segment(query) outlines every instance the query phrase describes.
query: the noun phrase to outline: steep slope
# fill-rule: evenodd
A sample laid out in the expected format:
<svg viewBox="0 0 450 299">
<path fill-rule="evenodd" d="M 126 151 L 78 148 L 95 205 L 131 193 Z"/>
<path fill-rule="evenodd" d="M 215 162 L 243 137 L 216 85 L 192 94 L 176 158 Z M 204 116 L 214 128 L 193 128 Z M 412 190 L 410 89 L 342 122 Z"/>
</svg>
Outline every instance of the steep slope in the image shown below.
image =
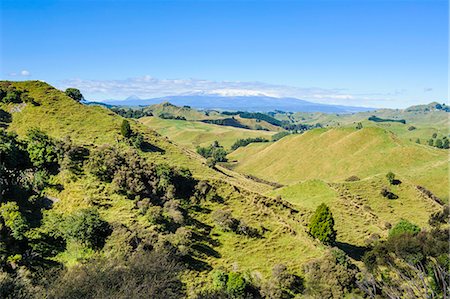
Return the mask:
<svg viewBox="0 0 450 299">
<path fill-rule="evenodd" d="M 393 171 L 419 185 L 423 185 L 434 192 L 439 196 L 447 200 L 448 180 L 446 174 L 448 170 L 448 151 L 437 149 L 400 140 L 394 134 L 380 128 L 365 128 L 361 130 L 350 128 L 339 128 L 337 129 L 316 129 L 300 135 L 288 136 L 273 144 L 263 144 L 251 145 L 237 150 L 229 155 L 230 159 L 237 160 L 235 170 L 253 175 L 271 181 L 290 184 L 309 179 L 322 179 L 332 181 L 343 181 L 348 177 L 354 175 L 364 178 Z"/>
<path fill-rule="evenodd" d="M 143 124 L 162 135 L 167 137 L 177 143 L 194 150 L 198 146 L 207 146 L 216 140 L 228 150 L 235 141 L 239 139 L 263 137 L 269 140 L 271 136 L 276 133 L 266 131 L 256 130 L 252 130 L 237 128 L 226 126 L 222 126 L 193 121 L 163 119 L 156 117 L 145 117 L 138 120 Z"/>
</svg>

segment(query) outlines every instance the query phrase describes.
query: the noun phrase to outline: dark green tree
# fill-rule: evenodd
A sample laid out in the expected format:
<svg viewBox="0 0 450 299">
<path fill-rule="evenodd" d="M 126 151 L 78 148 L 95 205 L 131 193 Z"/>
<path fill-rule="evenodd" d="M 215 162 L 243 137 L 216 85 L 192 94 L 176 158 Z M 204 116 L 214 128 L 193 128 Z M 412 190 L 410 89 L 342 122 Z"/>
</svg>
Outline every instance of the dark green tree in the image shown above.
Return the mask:
<svg viewBox="0 0 450 299">
<path fill-rule="evenodd" d="M 437 133 L 433 133 L 432 136 L 432 138 L 437 138 Z"/>
<path fill-rule="evenodd" d="M 52 139 L 43 132 L 37 129 L 33 129 L 28 132 L 27 137 L 28 141 L 27 146 L 27 151 L 29 155 L 30 159 L 34 166 L 41 168 L 50 168 L 57 165 L 58 159 L 57 150 L 55 144 Z"/>
<path fill-rule="evenodd" d="M 443 148 L 443 143 L 441 139 L 437 139 L 435 143 L 435 147 L 439 148 Z"/>
<path fill-rule="evenodd" d="M 65 90 L 65 94 L 74 100 L 78 102 L 79 102 L 85 99 L 84 98 L 80 91 L 81 90 L 79 90 L 75 88 L 68 88 Z"/>
<path fill-rule="evenodd" d="M 443 139 L 443 143 L 442 148 L 447 149 L 449 149 L 450 146 L 448 138 L 444 138 L 446 139 Z"/>
<path fill-rule="evenodd" d="M 101 218 L 97 210 L 92 208 L 78 210 L 67 218 L 64 223 L 64 231 L 67 239 L 71 239 L 93 248 L 100 248 L 103 246 L 105 239 L 111 232 L 109 224 Z"/>
<path fill-rule="evenodd" d="M 130 138 L 132 136 L 132 132 L 131 127 L 128 121 L 127 120 L 123 120 L 121 126 L 120 131 L 121 129 L 121 134 L 126 138 Z"/>
<path fill-rule="evenodd" d="M 336 232 L 334 228 L 334 219 L 330 210 L 328 206 L 322 203 L 316 210 L 310 221 L 309 230 L 310 235 L 327 245 L 331 245 L 335 243 L 336 237 Z"/>
<path fill-rule="evenodd" d="M 428 141 L 428 145 L 430 146 L 434 146 L 434 140 L 433 139 L 429 139 Z"/>
</svg>

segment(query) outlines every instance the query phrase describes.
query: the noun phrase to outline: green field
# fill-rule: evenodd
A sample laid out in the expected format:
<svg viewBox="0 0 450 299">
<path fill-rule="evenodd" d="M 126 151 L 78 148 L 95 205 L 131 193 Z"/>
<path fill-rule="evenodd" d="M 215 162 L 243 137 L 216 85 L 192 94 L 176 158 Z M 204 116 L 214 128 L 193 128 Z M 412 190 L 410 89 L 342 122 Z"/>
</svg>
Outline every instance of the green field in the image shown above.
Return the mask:
<svg viewBox="0 0 450 299">
<path fill-rule="evenodd" d="M 145 117 L 138 120 L 141 122 L 141 123 L 181 145 L 194 149 L 198 146 L 207 146 L 216 140 L 228 150 L 234 142 L 240 139 L 262 137 L 270 140 L 271 137 L 275 132 L 252 130 L 209 124 L 196 121 L 188 121 L 163 119 L 156 117 Z"/>
</svg>

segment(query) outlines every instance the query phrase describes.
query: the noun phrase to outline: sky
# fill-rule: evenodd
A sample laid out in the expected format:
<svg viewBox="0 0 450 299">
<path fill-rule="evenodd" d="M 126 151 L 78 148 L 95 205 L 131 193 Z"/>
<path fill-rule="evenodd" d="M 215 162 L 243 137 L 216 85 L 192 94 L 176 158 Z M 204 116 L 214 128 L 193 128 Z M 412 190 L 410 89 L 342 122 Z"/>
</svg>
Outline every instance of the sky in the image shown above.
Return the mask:
<svg viewBox="0 0 450 299">
<path fill-rule="evenodd" d="M 222 1 L 160 1 L 68 0 L 50 1 L 1 0 L 0 78 L 6 80 L 43 80 L 59 88 L 78 87 L 88 100 L 122 99 L 132 95 L 144 98 L 197 93 L 232 95 L 267 95 L 279 97 L 293 97 L 324 103 L 378 107 L 400 108 L 433 101 L 448 102 L 448 4 L 446 0 L 368 0 L 240 1 L 236 0 Z"/>
</svg>

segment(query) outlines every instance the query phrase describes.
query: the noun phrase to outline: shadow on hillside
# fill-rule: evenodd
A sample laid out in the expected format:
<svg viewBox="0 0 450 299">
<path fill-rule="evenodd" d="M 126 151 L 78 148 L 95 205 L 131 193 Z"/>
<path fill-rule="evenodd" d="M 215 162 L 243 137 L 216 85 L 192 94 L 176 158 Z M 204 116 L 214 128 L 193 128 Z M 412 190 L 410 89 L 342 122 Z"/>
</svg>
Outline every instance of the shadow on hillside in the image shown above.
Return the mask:
<svg viewBox="0 0 450 299">
<path fill-rule="evenodd" d="M 216 258 L 220 258 L 221 256 L 219 252 L 214 249 L 210 246 L 206 244 L 202 243 L 196 243 L 191 246 L 192 249 L 197 251 L 201 254 L 203 254 L 207 256 L 211 256 Z"/>
<path fill-rule="evenodd" d="M 144 141 L 142 145 L 141 146 L 141 150 L 145 152 L 158 152 L 164 154 L 165 152 L 165 150 L 161 149 L 161 148 Z"/>
<path fill-rule="evenodd" d="M 360 261 L 365 253 L 365 252 L 369 250 L 369 248 L 362 246 L 353 245 L 348 243 L 340 242 L 336 242 L 336 246 L 343 251 L 350 257 L 355 260 Z"/>
</svg>

